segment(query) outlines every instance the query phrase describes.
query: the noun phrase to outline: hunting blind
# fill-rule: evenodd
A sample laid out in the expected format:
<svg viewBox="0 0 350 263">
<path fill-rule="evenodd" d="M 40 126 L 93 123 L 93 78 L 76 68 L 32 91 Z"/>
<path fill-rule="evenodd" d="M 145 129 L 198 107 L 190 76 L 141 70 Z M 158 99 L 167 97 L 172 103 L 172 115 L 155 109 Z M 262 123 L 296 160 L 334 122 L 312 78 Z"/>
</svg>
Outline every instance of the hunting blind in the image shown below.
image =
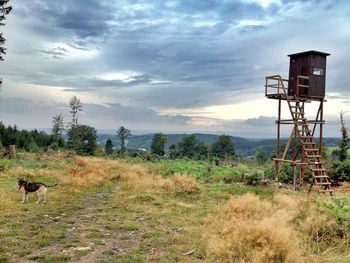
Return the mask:
<svg viewBox="0 0 350 263">
<path fill-rule="evenodd" d="M 277 137 L 276 154 L 273 160 L 275 163 L 275 178 L 278 182 L 282 163 L 290 163 L 293 167 L 294 186 L 296 187 L 298 180 L 296 174 L 298 166 L 300 170 L 299 184 L 303 184 L 305 175 L 310 175 L 310 179 L 311 185 L 309 191 L 311 191 L 313 185 L 317 186 L 319 191 L 332 193 L 330 178 L 327 173 L 322 155 L 323 151 L 323 126 L 325 122 L 323 119 L 323 105 L 325 101 L 326 68 L 326 58 L 331 54 L 312 50 L 288 55 L 290 58 L 289 79 L 284 79 L 279 75 L 267 76 L 265 84 L 265 96 L 270 99 L 278 100 Z M 290 125 L 292 129 L 290 136 L 282 152 L 280 133 L 281 133 L 281 125 Z M 318 103 L 319 107 L 316 115 L 314 119 L 307 118 L 305 108 L 305 103 Z M 291 118 L 285 119 L 281 119 L 281 102 L 286 100 Z M 317 129 L 319 133 L 318 140 L 315 140 L 315 133 Z"/>
</svg>

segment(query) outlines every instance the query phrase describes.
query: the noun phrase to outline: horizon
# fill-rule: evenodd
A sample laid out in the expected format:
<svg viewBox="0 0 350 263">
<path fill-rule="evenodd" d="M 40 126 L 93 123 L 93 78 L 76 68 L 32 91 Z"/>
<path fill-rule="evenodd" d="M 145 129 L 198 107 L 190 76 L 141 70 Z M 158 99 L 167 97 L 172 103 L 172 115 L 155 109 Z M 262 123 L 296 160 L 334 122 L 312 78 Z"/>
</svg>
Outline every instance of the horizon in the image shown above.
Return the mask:
<svg viewBox="0 0 350 263">
<path fill-rule="evenodd" d="M 318 50 L 332 54 L 327 59 L 327 75 L 324 136 L 337 139 L 340 135 L 339 111 L 350 111 L 350 80 L 346 77 L 350 67 L 350 36 L 349 1 L 331 1 L 237 0 L 188 2 L 179 0 L 163 1 L 140 0 L 132 3 L 128 1 L 64 0 L 58 4 L 42 0 L 21 2 L 9 1 L 14 8 L 7 18 L 3 31 L 6 49 L 5 61 L 0 63 L 1 76 L 3 83 L 0 93 L 0 120 L 6 124 L 21 127 L 50 127 L 53 115 L 63 113 L 66 122 L 70 120 L 68 101 L 74 95 L 81 99 L 84 110 L 77 115 L 80 122 L 94 127 L 98 130 L 111 130 L 124 126 L 132 131 L 159 131 L 177 133 L 227 134 L 245 138 L 274 138 L 276 134 L 277 101 L 267 100 L 264 95 L 265 76 L 273 74 L 288 76 L 289 54 L 309 50 Z M 306 112 L 315 117 L 315 105 L 310 105 Z M 289 137 L 290 127 L 282 128 L 282 136 Z M 282 108 L 284 116 L 288 114 L 286 104 Z M 344 119 L 348 120 L 350 115 L 346 114 Z"/>
</svg>

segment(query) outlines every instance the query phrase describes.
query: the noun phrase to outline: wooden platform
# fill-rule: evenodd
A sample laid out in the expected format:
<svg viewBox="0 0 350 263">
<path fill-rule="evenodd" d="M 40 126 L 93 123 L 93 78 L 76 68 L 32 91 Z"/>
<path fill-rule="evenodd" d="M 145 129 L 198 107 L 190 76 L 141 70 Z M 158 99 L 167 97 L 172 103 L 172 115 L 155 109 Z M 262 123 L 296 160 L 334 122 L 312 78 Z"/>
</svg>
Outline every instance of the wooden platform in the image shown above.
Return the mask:
<svg viewBox="0 0 350 263">
<path fill-rule="evenodd" d="M 278 99 L 285 100 L 294 101 L 294 102 L 298 100 L 298 101 L 302 102 L 306 102 L 306 103 L 314 101 L 322 101 L 322 99 L 325 103 L 327 101 L 323 98 L 313 97 L 312 98 L 310 97 L 306 98 L 302 97 L 298 97 L 298 99 L 295 99 L 295 96 L 288 96 L 288 99 L 287 96 L 285 94 L 271 93 L 270 94 L 266 94 L 265 96 L 270 99 L 275 99 L 280 100 Z"/>
</svg>

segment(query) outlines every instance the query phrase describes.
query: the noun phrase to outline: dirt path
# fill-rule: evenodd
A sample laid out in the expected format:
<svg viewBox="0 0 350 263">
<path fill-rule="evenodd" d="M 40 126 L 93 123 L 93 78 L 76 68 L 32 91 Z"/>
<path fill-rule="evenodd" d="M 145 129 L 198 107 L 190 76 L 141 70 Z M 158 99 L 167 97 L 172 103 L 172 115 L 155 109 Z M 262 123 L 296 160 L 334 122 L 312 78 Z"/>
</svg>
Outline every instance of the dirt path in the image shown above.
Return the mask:
<svg viewBox="0 0 350 263">
<path fill-rule="evenodd" d="M 82 262 L 86 263 L 93 262 L 109 262 L 110 255 L 118 255 L 123 256 L 131 253 L 134 248 L 137 247 L 141 240 L 138 233 L 130 227 L 123 227 L 123 219 L 118 216 L 116 208 L 113 203 L 114 198 L 119 191 L 119 186 L 116 186 L 112 192 L 105 192 L 85 197 L 81 208 L 70 215 L 63 214 L 53 217 L 49 215 L 43 215 L 43 219 L 50 223 L 52 228 L 59 227 L 66 227 L 66 234 L 59 239 L 42 248 L 36 249 L 24 257 L 20 258 L 12 258 L 11 262 Z"/>
</svg>

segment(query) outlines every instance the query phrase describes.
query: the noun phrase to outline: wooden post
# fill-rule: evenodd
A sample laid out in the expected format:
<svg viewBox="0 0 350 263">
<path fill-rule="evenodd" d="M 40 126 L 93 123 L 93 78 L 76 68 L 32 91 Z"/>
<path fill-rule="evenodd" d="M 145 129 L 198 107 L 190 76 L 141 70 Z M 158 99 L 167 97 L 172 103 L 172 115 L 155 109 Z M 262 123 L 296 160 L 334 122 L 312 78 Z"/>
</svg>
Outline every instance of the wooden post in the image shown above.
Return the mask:
<svg viewBox="0 0 350 263">
<path fill-rule="evenodd" d="M 277 137 L 276 154 L 276 158 L 279 159 L 280 157 L 280 130 L 281 112 L 281 100 L 279 97 L 278 112 L 277 129 Z M 280 165 L 279 161 L 275 161 L 275 181 L 278 182 L 279 180 Z"/>
<path fill-rule="evenodd" d="M 276 157 L 279 158 L 280 158 L 280 130 L 281 114 L 281 99 L 279 99 L 278 109 L 278 113 L 277 128 L 277 140 L 276 153 Z"/>
<path fill-rule="evenodd" d="M 323 98 L 320 103 L 320 123 L 321 121 L 320 126 L 320 132 L 319 137 L 320 135 L 319 144 L 319 153 L 322 157 L 323 149 L 323 123 L 322 125 L 323 119 Z"/>
<path fill-rule="evenodd" d="M 294 153 L 293 152 L 294 156 L 294 160 L 295 162 L 297 158 L 298 150 L 296 141 L 297 135 L 297 128 L 295 125 L 294 130 L 294 143 L 293 147 Z M 293 182 L 294 190 L 296 190 L 296 166 L 294 163 L 293 168 Z"/>
</svg>

